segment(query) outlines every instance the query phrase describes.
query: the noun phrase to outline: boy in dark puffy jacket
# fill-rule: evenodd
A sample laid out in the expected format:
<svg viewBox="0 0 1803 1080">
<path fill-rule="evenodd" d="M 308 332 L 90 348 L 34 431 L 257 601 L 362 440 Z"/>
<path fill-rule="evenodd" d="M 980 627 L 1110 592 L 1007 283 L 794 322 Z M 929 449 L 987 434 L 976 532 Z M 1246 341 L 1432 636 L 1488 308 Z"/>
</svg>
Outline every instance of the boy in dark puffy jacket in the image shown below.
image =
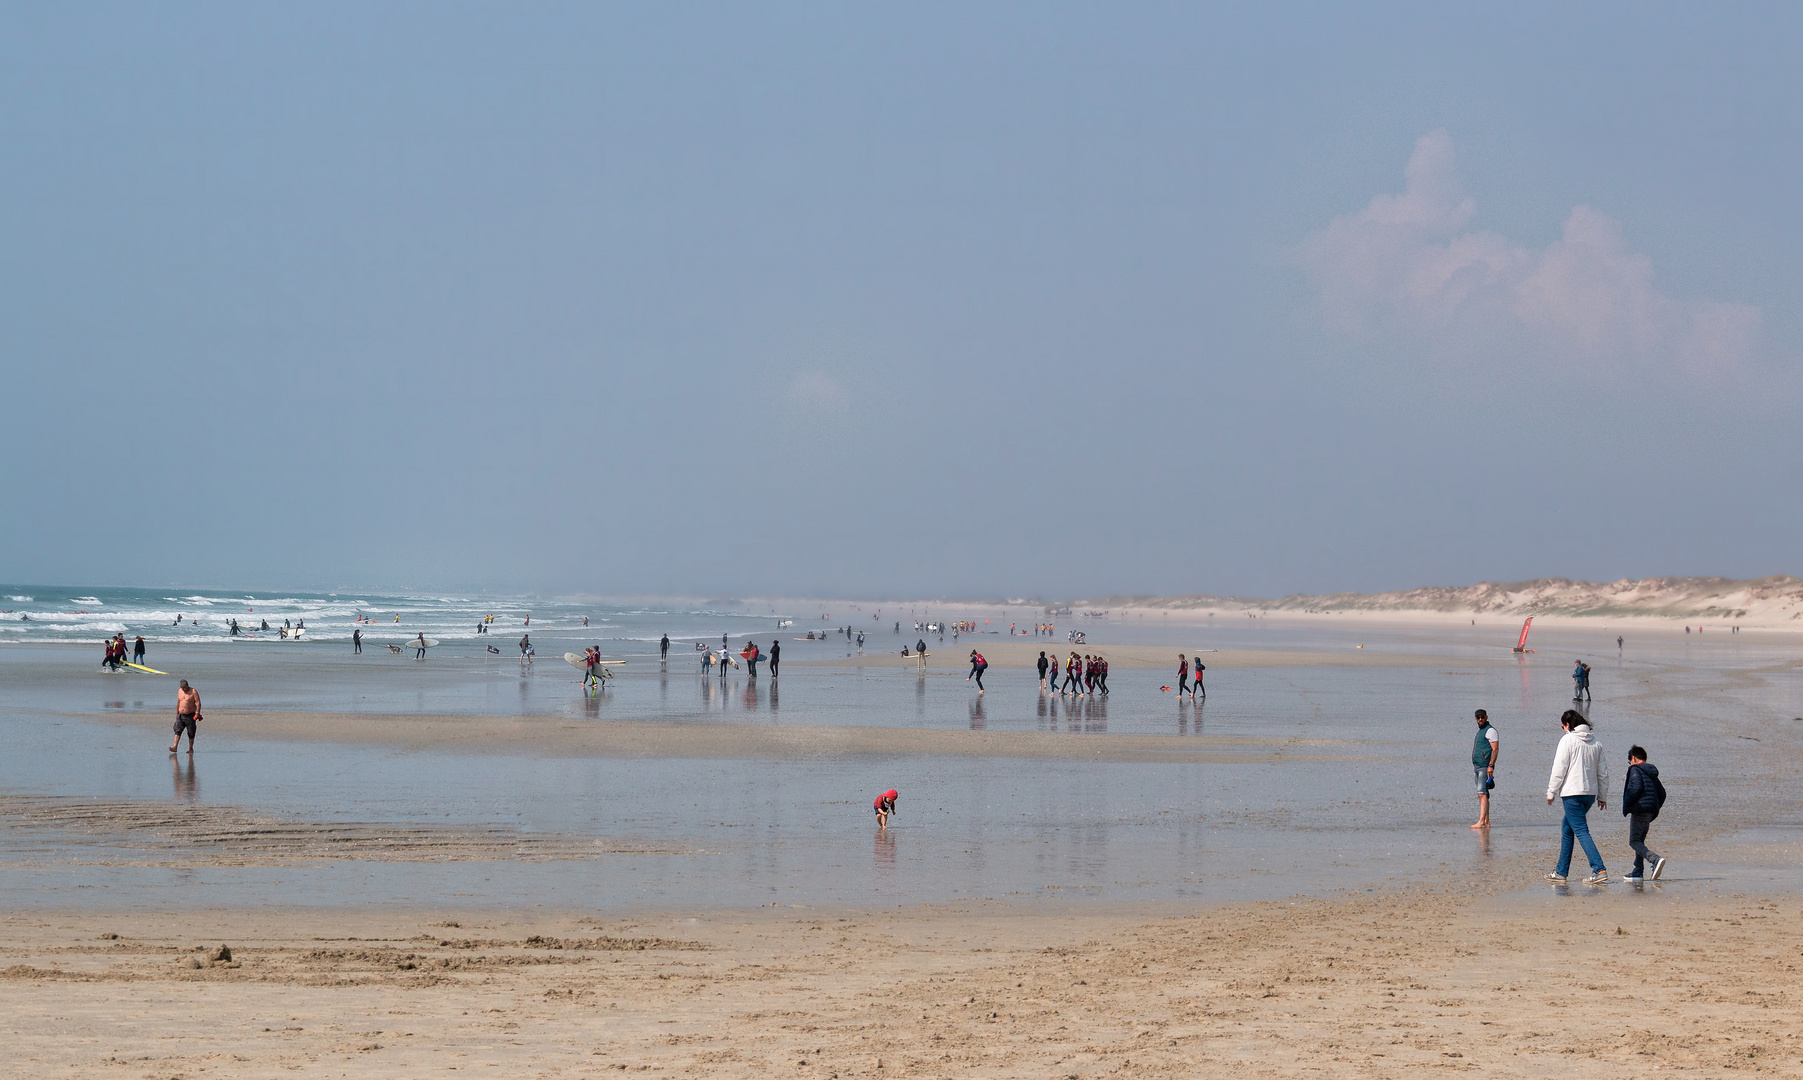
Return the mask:
<svg viewBox="0 0 1803 1080">
<path fill-rule="evenodd" d="M 1630 817 L 1629 843 L 1636 856 L 1632 871 L 1622 879 L 1630 883 L 1642 882 L 1644 864 L 1652 864 L 1644 877 L 1656 880 L 1661 876 L 1666 860 L 1650 850 L 1645 841 L 1651 823 L 1657 816 L 1666 798 L 1666 792 L 1659 778 L 1658 768 L 1646 760 L 1647 752 L 1637 745 L 1630 748 L 1628 755 L 1629 765 L 1626 776 L 1622 806 L 1623 814 Z"/>
</svg>

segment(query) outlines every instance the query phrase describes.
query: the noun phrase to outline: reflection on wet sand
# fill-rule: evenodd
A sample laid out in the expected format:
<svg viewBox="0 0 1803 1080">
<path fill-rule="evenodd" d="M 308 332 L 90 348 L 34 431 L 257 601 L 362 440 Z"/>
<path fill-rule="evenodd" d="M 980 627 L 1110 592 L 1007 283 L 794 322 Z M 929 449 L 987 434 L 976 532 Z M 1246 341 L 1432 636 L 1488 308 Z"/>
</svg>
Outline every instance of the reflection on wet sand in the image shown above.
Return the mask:
<svg viewBox="0 0 1803 1080">
<path fill-rule="evenodd" d="M 1201 701 L 1189 702 L 1180 698 L 1178 704 L 1178 735 L 1192 734 L 1203 735 L 1203 717 L 1205 702 Z"/>
<path fill-rule="evenodd" d="M 172 755 L 174 797 L 177 801 L 188 802 L 198 801 L 199 796 L 199 787 L 193 755 Z M 185 756 L 185 766 L 183 760 Z"/>
</svg>

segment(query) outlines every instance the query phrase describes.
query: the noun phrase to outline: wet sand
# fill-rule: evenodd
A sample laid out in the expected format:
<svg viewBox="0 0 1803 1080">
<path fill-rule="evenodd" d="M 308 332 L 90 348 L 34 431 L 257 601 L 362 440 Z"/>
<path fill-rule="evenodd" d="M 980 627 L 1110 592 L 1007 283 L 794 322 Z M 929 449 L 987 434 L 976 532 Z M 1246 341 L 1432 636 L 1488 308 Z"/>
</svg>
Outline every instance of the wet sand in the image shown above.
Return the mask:
<svg viewBox="0 0 1803 1080">
<path fill-rule="evenodd" d="M 272 708 L 273 694 L 234 710 L 212 682 L 201 739 L 205 800 L 186 755 L 166 764 L 167 711 L 34 711 L 17 732 L 13 786 L 0 794 L 11 908 L 0 920 L 0 1077 L 316 1075 L 595 1075 L 626 1071 L 731 1076 L 1400 1076 L 1452 1070 L 1511 1076 L 1802 1075 L 1796 760 L 1803 733 L 1803 681 L 1788 654 L 1670 647 L 1611 669 L 1596 708 L 1613 760 L 1635 738 L 1655 747 L 1675 800 L 1654 839 L 1675 864 L 1662 885 L 1553 890 L 1539 880 L 1557 846 L 1555 818 L 1538 796 L 1567 687 L 1562 661 L 1252 649 L 1202 654 L 1211 671 L 1258 666 L 1202 713 L 1127 679 L 1104 728 L 1036 729 L 1031 675 L 1020 676 L 980 731 L 976 707 L 959 700 L 949 720 L 930 687 L 960 682 L 967 648 L 937 652 L 932 677 L 806 675 L 785 696 L 785 719 L 816 694 L 853 700 L 827 723 L 773 724 L 775 698 L 726 722 L 586 721 L 547 715 L 454 716 L 386 705 L 369 713 Z M 1470 832 L 1464 755 L 1474 701 L 1509 714 L 1495 840 Z M 909 794 L 901 826 L 871 840 L 867 792 L 901 774 Z M 924 699 L 915 728 L 895 706 L 860 727 L 841 721 L 892 687 Z M 1175 647 L 1099 646 L 1117 668 L 1174 666 Z M 980 644 L 994 666 L 1030 668 L 1037 641 Z M 1592 816 L 1616 875 L 1627 868 L 1614 808 Z M 943 880 L 983 898 L 920 905 L 908 889 Z M 907 666 L 913 658 L 868 655 L 863 667 Z M 413 676 L 371 667 L 363 682 Z M 716 898 L 717 881 L 754 884 Z"/>
<path fill-rule="evenodd" d="M 1794 984 L 1803 935 L 1799 903 L 1613 886 L 1589 896 L 1506 896 L 1427 888 L 1343 899 L 1222 906 L 1171 919 L 1077 907 L 1071 913 L 1022 915 L 999 907 L 934 908 L 882 913 L 796 910 L 624 920 L 542 912 L 197 910 L 175 915 L 13 914 L 0 923 L 0 1025 L 8 1047 L 0 1076 L 422 1076 L 496 1068 L 496 1075 L 610 1075 L 616 1072 L 745 1077 L 1114 1076 L 1392 1077 L 1472 1072 L 1498 1076 L 1795 1075 L 1803 1071 L 1802 997 Z M 229 962 L 205 958 L 216 945 L 230 946 Z"/>
<path fill-rule="evenodd" d="M 1078 738 L 1054 732 L 827 726 L 788 727 L 733 723 L 708 724 L 639 722 L 601 726 L 544 718 L 296 713 L 218 713 L 207 716 L 203 738 L 223 735 L 287 741 L 382 745 L 443 751 L 524 753 L 563 757 L 660 758 L 784 758 L 895 754 L 1114 762 L 1221 763 L 1268 763 L 1278 760 L 1356 760 L 1344 740 L 1288 736 L 1198 735 L 1179 740 L 1164 735 L 1088 734 Z M 149 730 L 168 730 L 167 717 L 155 714 L 107 713 L 87 715 L 85 719 Z"/>
<path fill-rule="evenodd" d="M 1102 645 L 1016 637 L 1012 639 L 970 635 L 958 642 L 928 643 L 927 666 L 931 670 L 968 670 L 970 651 L 977 650 L 995 669 L 1035 669 L 1041 650 L 1050 658 L 1094 653 L 1104 655 L 1113 669 L 1168 669 L 1174 679 L 1179 652 L 1192 660 L 1199 657 L 1207 668 L 1338 667 L 1433 667 L 1499 665 L 1509 662 L 1505 657 L 1482 659 L 1365 650 L 1351 644 L 1345 651 L 1293 650 L 1231 648 L 1201 651 L 1181 645 Z M 918 657 L 899 655 L 899 645 L 879 654 L 871 642 L 864 655 L 838 658 L 784 660 L 784 666 L 918 667 Z M 890 646 L 890 637 L 882 638 L 883 645 Z"/>
</svg>

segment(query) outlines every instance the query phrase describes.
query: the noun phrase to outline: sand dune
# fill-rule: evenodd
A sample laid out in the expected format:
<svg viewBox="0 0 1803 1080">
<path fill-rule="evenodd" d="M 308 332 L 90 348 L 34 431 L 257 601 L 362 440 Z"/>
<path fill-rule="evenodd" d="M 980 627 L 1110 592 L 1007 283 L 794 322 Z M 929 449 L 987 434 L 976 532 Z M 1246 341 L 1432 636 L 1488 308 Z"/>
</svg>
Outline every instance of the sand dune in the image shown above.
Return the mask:
<svg viewBox="0 0 1803 1080">
<path fill-rule="evenodd" d="M 1201 595 L 1165 597 L 1145 596 L 1114 596 L 1078 601 L 1073 607 L 1086 610 L 1204 613 L 1210 611 L 1226 614 L 1253 612 L 1413 613 L 1624 618 L 1629 617 L 1743 621 L 1764 625 L 1803 620 L 1803 579 L 1779 575 L 1757 579 L 1739 580 L 1717 577 L 1624 579 L 1604 584 L 1553 577 L 1505 584 L 1486 582 L 1464 587 L 1428 587 L 1372 594 L 1293 595 L 1271 600 Z"/>
</svg>

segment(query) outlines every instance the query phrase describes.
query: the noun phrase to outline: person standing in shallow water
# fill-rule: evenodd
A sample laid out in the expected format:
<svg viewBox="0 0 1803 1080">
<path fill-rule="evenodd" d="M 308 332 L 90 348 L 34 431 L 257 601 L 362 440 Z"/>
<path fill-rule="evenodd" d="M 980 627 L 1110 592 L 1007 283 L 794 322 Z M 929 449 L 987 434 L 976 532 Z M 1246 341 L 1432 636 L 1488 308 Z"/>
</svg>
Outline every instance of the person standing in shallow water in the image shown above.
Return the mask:
<svg viewBox="0 0 1803 1080">
<path fill-rule="evenodd" d="M 780 642 L 773 639 L 768 660 L 770 674 L 773 679 L 778 677 L 779 672 L 780 652 Z"/>
<path fill-rule="evenodd" d="M 1545 876 L 1558 884 L 1567 880 L 1574 842 L 1582 847 L 1593 872 L 1583 883 L 1597 885 L 1607 882 L 1607 870 L 1588 829 L 1587 814 L 1593 805 L 1607 809 L 1601 779 L 1606 768 L 1603 747 L 1595 740 L 1591 726 L 1583 715 L 1575 710 L 1565 710 L 1560 722 L 1565 731 L 1556 749 L 1545 800 L 1550 805 L 1562 799 L 1564 808 L 1561 830 L 1561 853 L 1555 870 Z"/>
<path fill-rule="evenodd" d="M 879 829 L 886 829 L 889 817 L 896 813 L 896 802 L 899 797 L 899 792 L 895 789 L 889 789 L 877 797 L 873 805 Z"/>
<path fill-rule="evenodd" d="M 660 643 L 660 661 L 666 661 L 668 655 L 670 643 L 667 633 L 662 636 Z"/>
<path fill-rule="evenodd" d="M 1477 729 L 1473 744 L 1472 759 L 1477 797 L 1479 801 L 1478 821 L 1469 827 L 1473 829 L 1486 829 L 1490 827 L 1490 791 L 1494 783 L 1495 768 L 1500 756 L 1500 746 L 1498 734 L 1489 721 L 1486 710 L 1480 708 L 1474 712 Z"/>
<path fill-rule="evenodd" d="M 174 738 L 168 752 L 172 754 L 177 752 L 184 730 L 188 737 L 188 754 L 193 754 L 197 725 L 201 718 L 200 711 L 201 704 L 197 692 L 191 688 L 187 680 L 181 679 L 177 696 L 177 715 L 174 726 Z"/>
</svg>

